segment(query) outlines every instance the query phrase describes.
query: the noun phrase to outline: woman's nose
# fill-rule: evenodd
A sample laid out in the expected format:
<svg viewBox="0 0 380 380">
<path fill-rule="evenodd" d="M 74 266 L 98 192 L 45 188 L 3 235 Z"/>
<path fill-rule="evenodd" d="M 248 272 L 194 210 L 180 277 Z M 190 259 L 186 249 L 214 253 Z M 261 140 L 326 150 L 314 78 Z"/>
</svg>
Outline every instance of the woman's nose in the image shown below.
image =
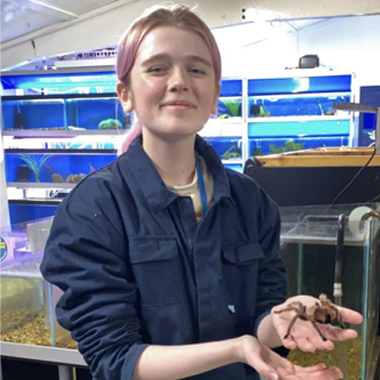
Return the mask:
<svg viewBox="0 0 380 380">
<path fill-rule="evenodd" d="M 169 79 L 169 90 L 174 91 L 184 91 L 188 90 L 188 79 L 185 71 L 180 68 L 175 68 L 177 69 L 174 69 Z"/>
</svg>

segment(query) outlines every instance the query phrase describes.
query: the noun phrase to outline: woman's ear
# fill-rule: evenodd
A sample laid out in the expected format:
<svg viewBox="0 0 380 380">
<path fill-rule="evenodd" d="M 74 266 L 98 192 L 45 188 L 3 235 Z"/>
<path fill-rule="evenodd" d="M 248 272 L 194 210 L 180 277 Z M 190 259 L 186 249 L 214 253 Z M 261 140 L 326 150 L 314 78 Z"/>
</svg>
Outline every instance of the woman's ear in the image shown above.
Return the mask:
<svg viewBox="0 0 380 380">
<path fill-rule="evenodd" d="M 122 106 L 125 113 L 129 113 L 133 111 L 133 107 L 132 98 L 131 92 L 130 92 L 125 84 L 121 82 L 118 82 L 116 86 L 116 90 L 120 101 Z"/>
<path fill-rule="evenodd" d="M 219 83 L 218 83 L 216 87 L 214 101 L 213 101 L 211 113 L 214 115 L 217 115 L 218 109 L 218 102 L 220 94 L 221 87 Z"/>
</svg>

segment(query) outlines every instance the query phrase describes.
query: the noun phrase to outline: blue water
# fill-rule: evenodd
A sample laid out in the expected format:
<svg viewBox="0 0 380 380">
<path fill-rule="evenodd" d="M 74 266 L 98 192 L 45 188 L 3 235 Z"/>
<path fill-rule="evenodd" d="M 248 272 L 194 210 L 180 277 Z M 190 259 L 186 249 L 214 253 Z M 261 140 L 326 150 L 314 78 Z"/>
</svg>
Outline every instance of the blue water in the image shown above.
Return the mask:
<svg viewBox="0 0 380 380">
<path fill-rule="evenodd" d="M 12 225 L 39 219 L 55 215 L 58 205 L 33 205 L 13 204 L 9 204 L 10 221 Z"/>
<path fill-rule="evenodd" d="M 116 153 L 111 154 L 107 153 L 97 154 L 47 154 L 28 154 L 24 155 L 17 153 L 7 153 L 5 156 L 6 178 L 7 182 L 36 182 L 35 170 L 31 170 L 31 165 L 21 158 L 23 157 L 33 159 L 36 166 L 40 168 L 39 178 L 39 182 L 48 183 L 54 182 L 52 177 L 53 173 L 61 176 L 65 181 L 70 174 L 83 174 L 87 175 L 91 173 L 92 169 L 97 170 L 114 161 L 116 157 Z"/>
<path fill-rule="evenodd" d="M 269 98 L 265 98 L 258 96 L 253 96 L 249 97 L 248 113 L 249 117 L 258 117 L 258 107 L 254 106 L 261 106 L 263 110 L 269 112 L 269 116 L 273 117 L 284 116 L 322 116 L 333 109 L 333 103 L 341 103 L 350 102 L 350 95 L 329 96 L 328 94 L 324 96 L 319 95 L 307 97 L 285 97 L 283 98 L 274 96 Z"/>
<path fill-rule="evenodd" d="M 272 154 L 273 150 L 272 146 L 275 146 L 276 148 L 280 148 L 284 147 L 286 142 L 292 141 L 296 144 L 304 144 L 299 146 L 300 149 L 306 149 L 324 147 L 339 147 L 343 145 L 348 145 L 348 136 L 341 137 L 337 136 L 335 137 L 325 137 L 303 138 L 259 138 L 255 139 L 253 138 L 249 139 L 248 148 L 248 156 L 254 156 L 264 154 Z"/>
<path fill-rule="evenodd" d="M 82 128 L 88 130 L 96 130 L 100 129 L 99 125 L 102 121 L 110 119 L 117 119 L 121 124 L 121 130 L 130 127 L 130 116 L 124 113 L 119 101 L 116 97 L 103 98 L 67 99 L 63 98 L 59 99 L 43 99 L 25 100 L 3 99 L 2 103 L 3 121 L 5 130 L 20 129 L 55 129 L 53 128 L 66 129 L 73 127 Z M 22 115 L 23 125 L 19 126 L 16 120 L 20 112 Z"/>
</svg>

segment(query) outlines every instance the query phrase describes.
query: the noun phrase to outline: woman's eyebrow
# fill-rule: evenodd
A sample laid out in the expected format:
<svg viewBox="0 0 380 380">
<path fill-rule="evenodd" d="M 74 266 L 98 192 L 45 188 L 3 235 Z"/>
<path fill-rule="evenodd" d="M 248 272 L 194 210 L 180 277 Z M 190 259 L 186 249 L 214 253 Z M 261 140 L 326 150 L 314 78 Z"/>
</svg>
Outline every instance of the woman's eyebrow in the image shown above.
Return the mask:
<svg viewBox="0 0 380 380">
<path fill-rule="evenodd" d="M 148 58 L 142 62 L 142 65 L 145 66 L 149 65 L 159 60 L 170 60 L 170 56 L 168 54 L 162 53 L 161 54 L 157 54 L 152 56 Z M 196 55 L 189 55 L 185 57 L 185 58 L 190 61 L 194 61 L 202 63 L 211 68 L 212 68 L 212 63 L 207 59 L 203 57 Z"/>
<path fill-rule="evenodd" d="M 211 68 L 212 68 L 212 63 L 207 59 L 203 57 L 195 55 L 190 55 L 185 57 L 189 59 L 189 60 L 196 61 L 202 63 Z"/>
<path fill-rule="evenodd" d="M 170 58 L 168 54 L 161 53 L 163 54 L 157 54 L 150 57 L 143 61 L 142 64 L 143 65 L 145 66 L 150 64 L 158 60 L 168 59 Z"/>
</svg>

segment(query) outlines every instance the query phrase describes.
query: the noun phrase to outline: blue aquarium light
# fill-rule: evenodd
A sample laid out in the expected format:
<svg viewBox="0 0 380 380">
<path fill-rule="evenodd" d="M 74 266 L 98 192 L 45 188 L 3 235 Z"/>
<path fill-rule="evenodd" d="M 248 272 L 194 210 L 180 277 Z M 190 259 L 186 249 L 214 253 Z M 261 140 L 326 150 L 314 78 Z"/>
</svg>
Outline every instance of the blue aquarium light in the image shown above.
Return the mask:
<svg viewBox="0 0 380 380">
<path fill-rule="evenodd" d="M 240 79 L 226 79 L 221 82 L 221 89 L 220 96 L 222 97 L 226 97 L 231 96 L 229 97 L 238 96 L 242 96 L 242 80 Z"/>
<path fill-rule="evenodd" d="M 108 89 L 112 89 L 112 92 L 115 92 L 117 80 L 116 74 L 113 72 L 95 72 L 91 73 L 60 73 L 36 75 L 3 75 L 1 78 L 1 82 L 4 90 L 20 89 L 24 90 L 47 89 L 54 89 L 54 93 L 64 93 L 73 88 L 79 88 Z"/>
<path fill-rule="evenodd" d="M 248 79 L 248 92 L 250 96 L 259 95 L 291 94 L 325 92 L 351 92 L 351 75 L 331 75 L 328 76 L 302 77 L 302 76 L 291 78 L 280 78 L 258 79 Z"/>
</svg>

